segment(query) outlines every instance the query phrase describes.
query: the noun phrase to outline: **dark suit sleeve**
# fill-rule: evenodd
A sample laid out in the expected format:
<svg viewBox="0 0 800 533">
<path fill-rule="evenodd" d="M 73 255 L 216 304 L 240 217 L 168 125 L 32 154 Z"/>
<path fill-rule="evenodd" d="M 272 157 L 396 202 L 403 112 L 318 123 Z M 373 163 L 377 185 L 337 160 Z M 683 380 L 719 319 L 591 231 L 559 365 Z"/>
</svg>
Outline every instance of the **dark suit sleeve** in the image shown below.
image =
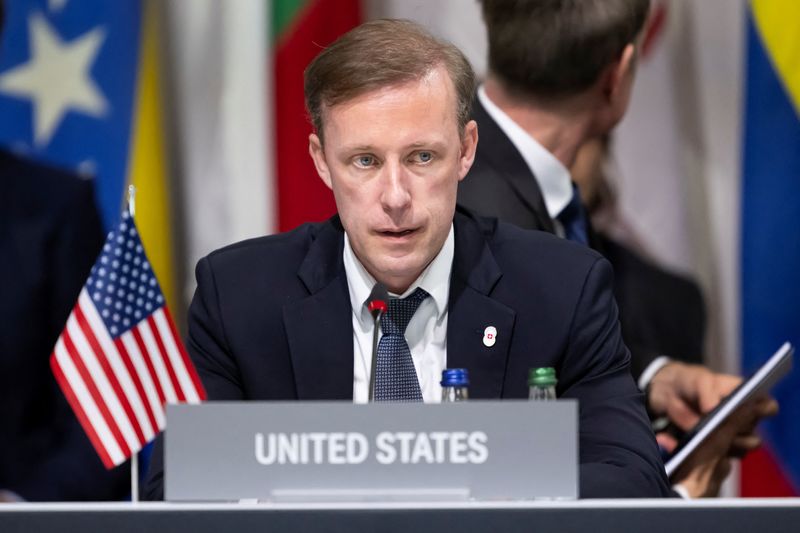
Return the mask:
<svg viewBox="0 0 800 533">
<path fill-rule="evenodd" d="M 569 345 L 560 375 L 561 397 L 578 398 L 580 406 L 580 494 L 581 498 L 602 497 L 662 497 L 670 494 L 666 476 L 646 414 L 642 396 L 636 386 L 630 373 L 630 357 L 621 337 L 616 305 L 612 293 L 612 270 L 606 259 L 598 258 L 587 275 L 571 324 Z"/>
<path fill-rule="evenodd" d="M 189 309 L 189 327 L 187 343 L 187 349 L 205 388 L 209 400 L 241 400 L 245 398 L 238 372 L 226 339 L 225 329 L 220 310 L 219 293 L 212 268 L 213 256 L 201 259 L 196 268 L 197 287 Z M 163 477 L 163 439 L 167 438 L 163 434 L 156 439 L 146 482 L 142 497 L 147 500 L 160 500 L 164 498 Z"/>
<path fill-rule="evenodd" d="M 231 354 L 221 313 L 220 293 L 212 269 L 213 256 L 201 259 L 196 268 L 197 288 L 189 309 L 187 349 L 205 387 L 209 400 L 243 400 L 245 396 L 242 387 L 238 369 Z"/>
</svg>

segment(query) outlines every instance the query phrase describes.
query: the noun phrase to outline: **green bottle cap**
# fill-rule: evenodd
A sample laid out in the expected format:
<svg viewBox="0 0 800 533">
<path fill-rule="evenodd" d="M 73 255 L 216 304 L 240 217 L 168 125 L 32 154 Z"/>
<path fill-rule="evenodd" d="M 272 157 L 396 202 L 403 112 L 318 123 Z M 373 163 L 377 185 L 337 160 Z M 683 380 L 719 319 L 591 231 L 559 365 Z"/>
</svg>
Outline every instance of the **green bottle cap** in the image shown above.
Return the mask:
<svg viewBox="0 0 800 533">
<path fill-rule="evenodd" d="M 528 381 L 528 386 L 530 387 L 534 386 L 541 387 L 554 386 L 557 382 L 555 369 L 551 367 L 542 367 L 538 368 L 533 368 L 529 370 Z"/>
</svg>

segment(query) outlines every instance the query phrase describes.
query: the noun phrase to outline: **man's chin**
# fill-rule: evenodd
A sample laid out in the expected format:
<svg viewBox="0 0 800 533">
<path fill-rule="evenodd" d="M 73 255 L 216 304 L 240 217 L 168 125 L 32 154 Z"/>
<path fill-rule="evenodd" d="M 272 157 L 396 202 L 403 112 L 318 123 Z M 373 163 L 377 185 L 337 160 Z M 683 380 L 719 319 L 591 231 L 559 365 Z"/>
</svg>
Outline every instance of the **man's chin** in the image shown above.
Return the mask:
<svg viewBox="0 0 800 533">
<path fill-rule="evenodd" d="M 376 272 L 372 273 L 375 278 L 381 281 L 389 287 L 392 292 L 397 292 L 396 289 L 402 286 L 404 291 L 410 284 L 414 282 L 424 269 L 424 265 L 420 266 L 417 262 L 409 263 L 394 261 L 383 261 L 378 265 L 376 265 Z"/>
</svg>

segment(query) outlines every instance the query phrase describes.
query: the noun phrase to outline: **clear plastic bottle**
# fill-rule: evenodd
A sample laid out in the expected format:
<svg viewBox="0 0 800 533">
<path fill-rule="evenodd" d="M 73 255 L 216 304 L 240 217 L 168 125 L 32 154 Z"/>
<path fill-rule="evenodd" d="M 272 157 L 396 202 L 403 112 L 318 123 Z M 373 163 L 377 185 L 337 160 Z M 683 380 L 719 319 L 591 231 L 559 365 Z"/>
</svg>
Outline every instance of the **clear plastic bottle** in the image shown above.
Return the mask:
<svg viewBox="0 0 800 533">
<path fill-rule="evenodd" d="M 556 392 L 555 387 L 557 382 L 555 369 L 551 367 L 541 367 L 539 368 L 533 368 L 529 370 L 528 380 L 529 390 L 529 399 L 538 401 L 545 400 L 556 400 Z"/>
<path fill-rule="evenodd" d="M 467 369 L 459 368 L 454 369 L 446 369 L 442 371 L 442 379 L 440 383 L 442 387 L 442 403 L 457 402 L 467 401 L 468 397 L 468 391 L 469 381 Z"/>
</svg>

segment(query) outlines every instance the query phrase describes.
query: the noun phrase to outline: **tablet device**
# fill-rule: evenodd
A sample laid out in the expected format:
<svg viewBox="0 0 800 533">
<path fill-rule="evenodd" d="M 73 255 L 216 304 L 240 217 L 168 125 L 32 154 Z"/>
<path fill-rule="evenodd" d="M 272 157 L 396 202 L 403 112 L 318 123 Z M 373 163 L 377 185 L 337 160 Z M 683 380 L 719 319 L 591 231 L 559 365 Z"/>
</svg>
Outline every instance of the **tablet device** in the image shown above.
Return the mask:
<svg viewBox="0 0 800 533">
<path fill-rule="evenodd" d="M 720 402 L 718 406 L 706 415 L 690 430 L 682 437 L 675 449 L 665 464 L 667 475 L 671 476 L 681 465 L 688 456 L 721 424 L 739 407 L 750 399 L 765 395 L 775 383 L 788 373 L 791 368 L 794 349 L 790 343 L 786 342 L 760 368 Z"/>
</svg>

